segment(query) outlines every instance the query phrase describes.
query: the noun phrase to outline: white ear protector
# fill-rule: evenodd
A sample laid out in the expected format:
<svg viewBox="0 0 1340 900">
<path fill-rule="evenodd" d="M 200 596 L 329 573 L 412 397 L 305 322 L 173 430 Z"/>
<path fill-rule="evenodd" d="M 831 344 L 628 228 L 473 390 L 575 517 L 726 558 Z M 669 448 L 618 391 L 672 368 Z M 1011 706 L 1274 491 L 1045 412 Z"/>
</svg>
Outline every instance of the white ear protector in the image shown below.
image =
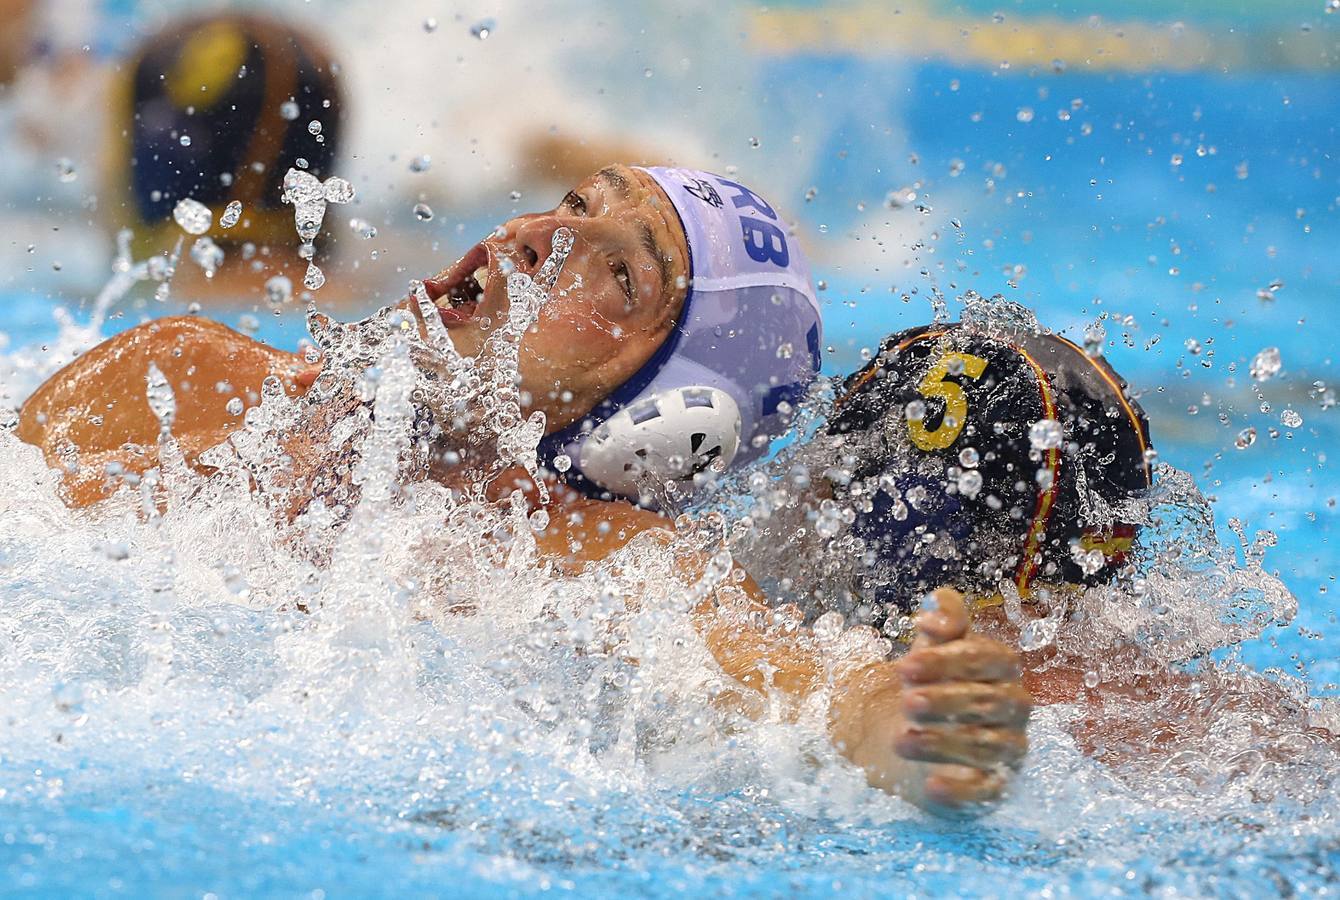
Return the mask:
<svg viewBox="0 0 1340 900">
<path fill-rule="evenodd" d="M 729 466 L 739 452 L 742 422 L 739 406 L 727 392 L 710 386 L 690 385 L 659 392 L 618 411 L 595 429 L 582 446 L 581 457 L 583 475 L 606 490 L 625 496 L 637 496 L 645 480 L 688 480 L 711 465 Z"/>
</svg>

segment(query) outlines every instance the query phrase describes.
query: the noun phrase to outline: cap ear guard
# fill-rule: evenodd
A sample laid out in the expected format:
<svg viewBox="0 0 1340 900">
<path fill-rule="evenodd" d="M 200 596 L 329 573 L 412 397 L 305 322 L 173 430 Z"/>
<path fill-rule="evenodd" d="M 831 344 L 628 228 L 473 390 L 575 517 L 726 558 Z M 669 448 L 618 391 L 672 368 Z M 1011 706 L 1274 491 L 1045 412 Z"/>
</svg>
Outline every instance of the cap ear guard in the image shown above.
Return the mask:
<svg viewBox="0 0 1340 900">
<path fill-rule="evenodd" d="M 711 386 L 695 385 L 675 388 L 646 397 L 614 414 L 598 427 L 582 445 L 580 462 L 582 474 L 601 488 L 622 496 L 638 496 L 646 480 L 688 479 L 714 465 L 728 466 L 738 454 L 743 420 L 737 404 L 729 394 Z"/>
</svg>

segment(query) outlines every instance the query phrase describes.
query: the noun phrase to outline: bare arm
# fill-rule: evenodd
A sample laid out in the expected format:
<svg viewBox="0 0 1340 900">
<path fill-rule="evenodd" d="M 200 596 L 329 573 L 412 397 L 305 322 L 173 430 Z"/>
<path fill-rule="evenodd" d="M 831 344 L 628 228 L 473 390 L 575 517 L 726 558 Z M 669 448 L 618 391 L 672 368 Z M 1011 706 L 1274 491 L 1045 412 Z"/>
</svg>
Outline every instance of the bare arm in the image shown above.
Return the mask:
<svg viewBox="0 0 1340 900">
<path fill-rule="evenodd" d="M 839 752 L 864 770 L 870 783 L 933 811 L 944 812 L 997 799 L 1005 786 L 1010 765 L 1022 758 L 1027 748 L 1025 730 L 1032 702 L 1021 683 L 1018 655 L 1003 643 L 971 633 L 963 596 L 947 588 L 935 593 L 937 609 L 922 612 L 917 618 L 917 636 L 910 651 L 898 660 L 879 660 L 853 671 L 832 687 L 830 706 L 830 733 Z M 750 630 L 709 611 L 704 614 L 708 644 L 724 670 L 748 686 L 760 689 L 765 678 L 771 687 L 802 696 L 823 686 L 823 665 L 816 652 L 804 649 L 803 635 L 771 633 L 767 627 Z"/>
<path fill-rule="evenodd" d="M 50 466 L 65 469 L 66 502 L 83 507 L 107 496 L 106 464 L 115 463 L 127 472 L 142 473 L 157 465 L 158 422 L 145 399 L 149 364 L 157 366 L 172 387 L 176 401 L 176 417 L 173 431 L 188 461 L 241 426 L 243 416 L 227 411 L 228 401 L 237 396 L 247 408 L 259 402 L 260 385 L 268 375 L 277 375 L 294 394 L 302 390 L 297 378 L 302 367 L 299 358 L 259 343 L 218 323 L 188 316 L 158 320 L 140 325 L 103 342 L 56 373 L 26 401 L 19 414 L 18 437 L 41 448 Z"/>
<path fill-rule="evenodd" d="M 937 609 L 918 616 L 918 635 L 910 651 L 897 661 L 883 659 L 856 669 L 830 687 L 830 733 L 839 752 L 865 771 L 870 783 L 935 812 L 955 810 L 998 798 L 1006 782 L 1009 767 L 1026 753 L 1025 728 L 1032 703 L 1020 680 L 1019 656 L 1005 644 L 971 632 L 964 600 L 956 591 L 942 590 L 936 593 Z M 696 610 L 697 625 L 722 670 L 753 691 L 776 690 L 799 700 L 828 687 L 825 662 L 811 635 L 783 610 L 772 609 L 755 583 L 746 577 L 735 591 L 719 591 Z M 645 530 L 671 528 L 664 518 L 625 504 L 582 501 L 558 518 L 541 540 L 541 551 L 573 567 L 600 560 Z M 683 573 L 690 579 L 701 576 L 699 571 Z"/>
</svg>

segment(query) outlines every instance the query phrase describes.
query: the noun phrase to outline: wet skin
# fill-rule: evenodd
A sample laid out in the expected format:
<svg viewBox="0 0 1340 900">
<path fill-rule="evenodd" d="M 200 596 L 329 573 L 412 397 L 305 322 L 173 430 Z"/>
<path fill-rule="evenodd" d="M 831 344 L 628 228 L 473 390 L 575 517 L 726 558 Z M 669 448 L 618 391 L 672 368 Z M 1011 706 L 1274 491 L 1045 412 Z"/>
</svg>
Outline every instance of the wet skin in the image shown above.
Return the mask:
<svg viewBox="0 0 1340 900">
<path fill-rule="evenodd" d="M 828 686 L 823 656 L 793 615 L 771 608 L 758 586 L 747 577 L 738 586 L 719 591 L 696 611 L 699 627 L 722 668 L 749 692 L 772 691 L 797 699 L 831 687 L 830 724 L 836 747 L 865 771 L 871 783 L 935 811 L 960 809 L 997 798 L 1006 783 L 1008 767 L 1024 756 L 1030 702 L 1020 680 L 1019 656 L 1004 643 L 972 633 L 961 596 L 942 591 L 936 611 L 921 615 L 916 643 L 900 660 L 875 660 Z M 577 420 L 641 367 L 671 332 L 686 296 L 688 252 L 682 227 L 669 200 L 649 175 L 625 166 L 611 166 L 579 183 L 554 210 L 515 218 L 424 285 L 461 354 L 475 355 L 508 307 L 504 281 L 509 270 L 533 274 L 545 262 L 555 229 L 566 226 L 576 236 L 572 251 L 535 327 L 523 337 L 519 359 L 523 403 L 545 413 L 550 432 Z M 135 475 L 156 467 L 159 426 L 144 397 L 148 366 L 156 363 L 174 389 L 178 407 L 173 431 L 189 462 L 242 426 L 243 417 L 225 411 L 232 396 L 256 406 L 263 379 L 276 375 L 292 395 L 304 393 L 320 369 L 216 324 L 190 317 L 149 322 L 108 340 L 65 367 L 37 390 L 20 411 L 19 438 L 42 449 L 49 464 L 62 470 L 66 502 L 81 507 L 105 498 L 116 485 L 105 475 L 110 462 Z M 669 520 L 626 503 L 592 501 L 555 486 L 551 502 L 551 526 L 540 537 L 540 550 L 567 571 L 581 571 L 643 532 L 671 537 Z M 510 492 L 519 481 L 509 475 L 495 482 L 499 494 Z"/>
</svg>

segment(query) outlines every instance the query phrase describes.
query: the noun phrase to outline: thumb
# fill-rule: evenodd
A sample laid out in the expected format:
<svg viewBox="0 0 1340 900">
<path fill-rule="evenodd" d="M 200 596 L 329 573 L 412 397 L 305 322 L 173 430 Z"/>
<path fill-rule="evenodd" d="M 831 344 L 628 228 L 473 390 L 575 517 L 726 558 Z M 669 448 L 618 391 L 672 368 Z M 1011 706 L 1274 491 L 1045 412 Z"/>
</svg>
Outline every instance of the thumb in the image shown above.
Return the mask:
<svg viewBox="0 0 1340 900">
<path fill-rule="evenodd" d="M 912 645 L 913 649 L 937 645 L 962 638 L 968 633 L 970 623 L 967 606 L 962 594 L 953 588 L 942 587 L 927 596 L 915 621 L 916 636 Z"/>
</svg>

